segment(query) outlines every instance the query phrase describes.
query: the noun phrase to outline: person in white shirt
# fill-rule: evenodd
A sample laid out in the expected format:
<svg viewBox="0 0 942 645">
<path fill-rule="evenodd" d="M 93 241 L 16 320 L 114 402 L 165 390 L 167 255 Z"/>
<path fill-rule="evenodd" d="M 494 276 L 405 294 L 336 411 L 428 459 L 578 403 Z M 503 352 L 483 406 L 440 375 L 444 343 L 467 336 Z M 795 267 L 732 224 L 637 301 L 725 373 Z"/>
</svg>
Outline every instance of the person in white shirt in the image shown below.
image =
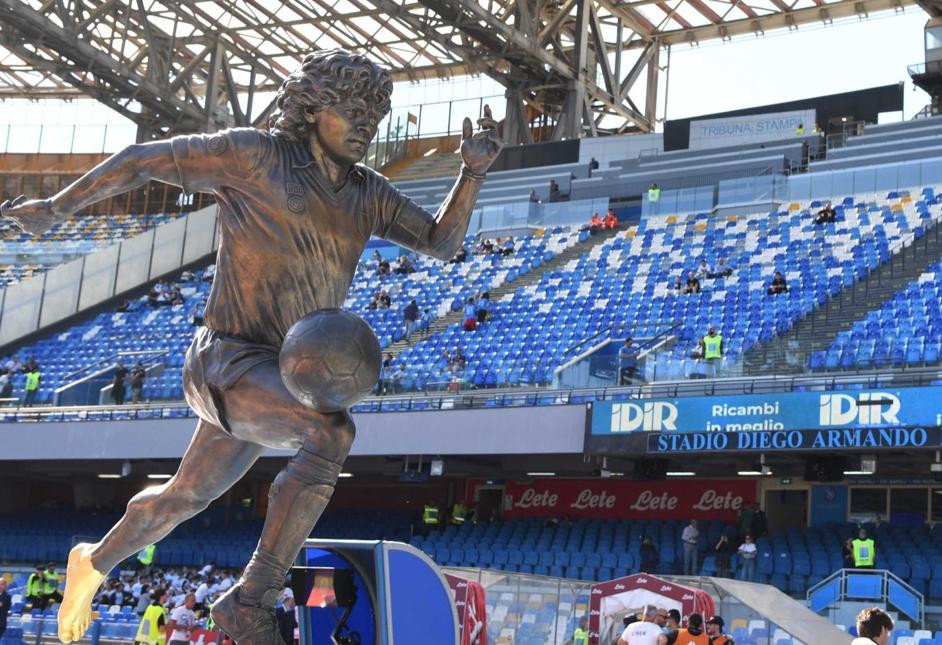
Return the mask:
<svg viewBox="0 0 942 645">
<path fill-rule="evenodd" d="M 644 616 L 643 621 L 633 623 L 626 627 L 618 641 L 618 645 L 657 645 L 658 638 L 662 633 L 662 628 L 656 624 L 656 620 L 658 611 L 656 607 L 652 605 L 646 605 L 643 611 Z"/>
<path fill-rule="evenodd" d="M 196 604 L 199 608 L 205 607 L 206 600 L 210 593 L 210 589 L 206 580 L 203 580 L 194 593 Z"/>
<path fill-rule="evenodd" d="M 741 564 L 739 579 L 752 582 L 755 578 L 756 563 L 757 555 L 757 548 L 751 535 L 747 535 L 743 544 L 739 547 L 738 552 Z"/>
<path fill-rule="evenodd" d="M 215 566 L 215 562 L 211 562 L 206 565 L 198 572 L 201 577 L 207 577 L 213 570 Z"/>
<path fill-rule="evenodd" d="M 698 545 L 699 533 L 697 520 L 690 520 L 689 525 L 684 528 L 681 538 L 683 543 L 684 561 L 684 575 L 697 575 L 698 571 Z"/>
<path fill-rule="evenodd" d="M 186 596 L 184 604 L 172 610 L 168 624 L 171 635 L 167 645 L 191 645 L 190 634 L 196 627 L 196 616 L 192 609 L 196 603 L 195 595 L 191 593 Z"/>
<path fill-rule="evenodd" d="M 219 591 L 224 592 L 228 590 L 233 584 L 233 580 L 231 576 L 227 573 L 223 575 L 222 579 L 219 584 Z"/>
</svg>

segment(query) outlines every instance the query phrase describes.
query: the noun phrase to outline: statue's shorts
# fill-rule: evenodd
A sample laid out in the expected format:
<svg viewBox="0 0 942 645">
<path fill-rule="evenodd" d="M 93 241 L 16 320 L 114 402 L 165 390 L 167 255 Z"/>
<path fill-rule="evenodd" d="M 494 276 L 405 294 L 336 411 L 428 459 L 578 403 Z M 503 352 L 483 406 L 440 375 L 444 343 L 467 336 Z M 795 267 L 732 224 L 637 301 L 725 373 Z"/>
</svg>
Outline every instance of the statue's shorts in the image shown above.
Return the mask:
<svg viewBox="0 0 942 645">
<path fill-rule="evenodd" d="M 231 389 L 244 374 L 255 366 L 268 361 L 278 361 L 279 349 L 273 346 L 222 334 L 207 327 L 199 327 L 186 354 L 183 370 L 183 388 L 186 401 L 200 418 L 230 433 L 231 431 L 225 416 L 225 405 L 226 391 Z"/>
</svg>

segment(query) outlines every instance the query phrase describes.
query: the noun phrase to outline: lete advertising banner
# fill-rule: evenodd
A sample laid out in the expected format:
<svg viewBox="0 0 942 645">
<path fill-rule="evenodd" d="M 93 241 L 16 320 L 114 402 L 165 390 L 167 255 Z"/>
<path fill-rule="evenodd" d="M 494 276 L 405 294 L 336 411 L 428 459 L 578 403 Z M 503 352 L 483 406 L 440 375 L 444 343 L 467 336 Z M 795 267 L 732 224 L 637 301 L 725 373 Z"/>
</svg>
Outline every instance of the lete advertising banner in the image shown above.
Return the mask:
<svg viewBox="0 0 942 645">
<path fill-rule="evenodd" d="M 736 521 L 740 508 L 755 501 L 756 487 L 754 480 L 698 480 L 695 485 L 679 481 L 637 482 L 611 479 L 593 480 L 538 479 L 529 484 L 509 483 L 505 486 L 504 517 L 580 517 L 626 519 L 715 519 Z"/>
</svg>

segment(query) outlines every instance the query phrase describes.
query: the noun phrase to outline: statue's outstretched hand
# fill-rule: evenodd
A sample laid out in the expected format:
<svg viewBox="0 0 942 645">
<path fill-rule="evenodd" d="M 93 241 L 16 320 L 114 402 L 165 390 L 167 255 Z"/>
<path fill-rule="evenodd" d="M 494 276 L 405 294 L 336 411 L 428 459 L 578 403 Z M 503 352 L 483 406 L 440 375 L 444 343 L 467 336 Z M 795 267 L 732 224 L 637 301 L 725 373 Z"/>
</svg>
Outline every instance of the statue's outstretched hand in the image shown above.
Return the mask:
<svg viewBox="0 0 942 645">
<path fill-rule="evenodd" d="M 497 122 L 493 119 L 489 105 L 484 105 L 483 112 L 483 117 L 476 121 L 481 130 L 474 134 L 471 120 L 466 117 L 463 123 L 462 140 L 460 150 L 463 163 L 474 173 L 478 175 L 484 175 L 499 153 L 504 145 L 497 133 Z"/>
<path fill-rule="evenodd" d="M 59 215 L 53 212 L 50 199 L 27 200 L 23 194 L 12 200 L 6 200 L 0 203 L 0 217 L 10 217 L 20 229 L 26 232 L 38 235 L 46 231 L 63 218 Z"/>
</svg>

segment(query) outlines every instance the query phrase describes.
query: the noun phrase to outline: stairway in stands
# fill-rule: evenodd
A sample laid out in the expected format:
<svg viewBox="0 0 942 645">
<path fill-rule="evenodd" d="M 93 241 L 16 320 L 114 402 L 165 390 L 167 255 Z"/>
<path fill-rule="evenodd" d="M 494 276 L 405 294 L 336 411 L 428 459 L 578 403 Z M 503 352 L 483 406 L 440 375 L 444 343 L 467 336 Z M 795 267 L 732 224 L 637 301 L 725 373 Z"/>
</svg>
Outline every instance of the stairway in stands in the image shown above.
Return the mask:
<svg viewBox="0 0 942 645">
<path fill-rule="evenodd" d="M 855 322 L 863 319 L 869 311 L 878 309 L 898 291 L 917 278 L 942 256 L 942 222 L 933 222 L 927 228 L 925 235 L 893 255 L 889 261 L 877 267 L 867 276 L 840 291 L 797 323 L 786 333 L 753 347 L 744 355 L 744 372 L 749 375 L 778 374 L 794 374 L 806 371 L 812 352 L 826 350 L 834 340 L 838 332 L 849 330 Z"/>
<path fill-rule="evenodd" d="M 613 231 L 604 231 L 588 237 L 585 241 L 579 242 L 560 253 L 537 269 L 530 271 L 511 282 L 507 282 L 489 291 L 491 303 L 497 302 L 504 296 L 517 290 L 539 282 L 543 275 L 559 269 L 572 260 L 578 258 L 587 253 L 593 248 L 625 231 L 624 225 Z M 445 330 L 451 325 L 462 322 L 463 311 L 457 310 L 432 320 L 429 327 L 428 336 L 432 336 Z M 384 350 L 384 354 L 391 353 L 395 358 L 401 351 L 410 346 L 408 342 L 401 340 L 393 343 Z M 427 335 L 416 332 L 412 338 L 413 342 L 420 342 Z"/>
</svg>

